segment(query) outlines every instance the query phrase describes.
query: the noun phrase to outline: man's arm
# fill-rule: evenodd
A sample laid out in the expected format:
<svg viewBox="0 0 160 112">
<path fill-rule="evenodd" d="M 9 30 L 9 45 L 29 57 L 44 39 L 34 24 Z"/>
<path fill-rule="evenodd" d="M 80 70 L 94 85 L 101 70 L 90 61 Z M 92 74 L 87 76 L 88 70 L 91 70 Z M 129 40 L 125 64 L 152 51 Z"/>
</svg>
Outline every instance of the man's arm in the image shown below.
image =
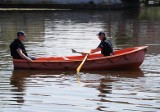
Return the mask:
<svg viewBox="0 0 160 112">
<path fill-rule="evenodd" d="M 19 48 L 16 50 L 21 57 L 22 58 L 30 62 L 32 62 L 32 59 L 31 59 L 24 54 L 20 48 Z"/>
<path fill-rule="evenodd" d="M 93 49 L 92 48 L 91 53 L 93 53 L 101 51 L 101 49 L 99 46 L 98 48 Z"/>
</svg>

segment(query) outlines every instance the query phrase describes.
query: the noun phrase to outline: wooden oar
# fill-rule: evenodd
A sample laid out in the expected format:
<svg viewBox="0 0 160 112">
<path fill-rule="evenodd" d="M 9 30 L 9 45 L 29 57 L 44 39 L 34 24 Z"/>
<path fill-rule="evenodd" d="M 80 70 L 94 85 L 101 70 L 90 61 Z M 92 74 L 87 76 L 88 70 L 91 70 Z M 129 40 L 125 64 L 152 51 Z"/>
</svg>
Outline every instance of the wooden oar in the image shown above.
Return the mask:
<svg viewBox="0 0 160 112">
<path fill-rule="evenodd" d="M 78 53 L 84 55 L 85 55 L 89 53 L 81 52 L 77 51 L 73 49 L 71 49 L 72 51 L 72 53 Z"/>
<path fill-rule="evenodd" d="M 84 63 L 87 59 L 89 55 L 91 53 L 91 49 L 89 52 L 89 53 L 87 53 L 83 60 L 76 70 L 77 70 L 77 75 L 79 73 Z"/>
</svg>

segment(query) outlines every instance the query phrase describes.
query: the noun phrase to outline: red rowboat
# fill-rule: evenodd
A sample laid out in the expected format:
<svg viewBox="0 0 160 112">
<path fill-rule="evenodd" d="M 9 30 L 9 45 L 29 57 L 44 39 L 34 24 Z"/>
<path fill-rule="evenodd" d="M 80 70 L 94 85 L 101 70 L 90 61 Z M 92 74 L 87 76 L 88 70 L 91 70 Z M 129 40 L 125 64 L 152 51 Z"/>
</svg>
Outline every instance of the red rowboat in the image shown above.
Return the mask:
<svg viewBox="0 0 160 112">
<path fill-rule="evenodd" d="M 147 51 L 148 46 L 142 46 L 138 47 L 126 48 L 124 49 L 115 51 L 114 54 L 115 55 L 103 57 L 101 54 L 93 54 L 89 55 L 87 59 L 82 67 L 82 70 L 99 70 L 118 69 L 134 69 L 139 68 L 142 63 L 143 63 L 146 51 Z M 76 69 L 80 64 L 84 58 L 86 56 L 69 56 L 63 57 L 63 56 L 61 57 L 44 57 L 38 58 L 32 62 L 29 62 L 25 60 L 15 59 L 13 59 L 13 64 L 15 69 L 37 69 L 56 70 L 76 70 Z"/>
</svg>

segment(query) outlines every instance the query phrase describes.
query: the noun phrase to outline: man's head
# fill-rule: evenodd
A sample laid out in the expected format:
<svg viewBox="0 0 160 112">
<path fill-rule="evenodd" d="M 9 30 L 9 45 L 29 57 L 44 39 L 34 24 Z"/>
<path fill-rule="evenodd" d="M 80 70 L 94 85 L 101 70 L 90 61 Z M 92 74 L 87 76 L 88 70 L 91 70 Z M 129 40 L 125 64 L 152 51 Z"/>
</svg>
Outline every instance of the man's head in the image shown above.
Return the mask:
<svg viewBox="0 0 160 112">
<path fill-rule="evenodd" d="M 98 33 L 98 36 L 102 35 L 105 36 L 105 33 L 101 31 L 101 32 Z"/>
<path fill-rule="evenodd" d="M 17 33 L 18 40 L 19 38 L 21 41 L 25 41 L 24 40 L 26 36 L 26 34 L 22 31 L 18 32 Z"/>
<path fill-rule="evenodd" d="M 18 32 L 17 33 L 17 37 L 22 36 L 26 36 L 26 34 L 22 31 Z"/>
<path fill-rule="evenodd" d="M 101 31 L 101 33 L 100 31 L 97 35 L 101 41 L 102 40 L 105 38 L 105 33 Z"/>
</svg>

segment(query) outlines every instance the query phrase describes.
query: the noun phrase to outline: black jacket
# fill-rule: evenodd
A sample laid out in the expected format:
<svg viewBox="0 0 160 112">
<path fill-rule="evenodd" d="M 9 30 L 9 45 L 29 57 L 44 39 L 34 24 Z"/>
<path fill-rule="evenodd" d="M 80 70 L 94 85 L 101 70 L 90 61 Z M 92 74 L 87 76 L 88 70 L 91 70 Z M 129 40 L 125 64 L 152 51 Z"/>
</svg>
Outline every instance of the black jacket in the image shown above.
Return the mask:
<svg viewBox="0 0 160 112">
<path fill-rule="evenodd" d="M 104 56 L 111 56 L 109 55 L 113 54 L 113 50 L 111 42 L 106 38 L 103 39 L 105 40 L 102 40 L 98 46 L 98 47 L 102 49 L 101 52 Z"/>
<path fill-rule="evenodd" d="M 16 50 L 18 49 L 18 48 L 22 50 L 23 53 L 27 56 L 28 56 L 26 50 L 25 51 L 25 46 L 23 44 L 19 39 L 15 39 L 10 45 L 11 56 L 15 59 L 23 59 L 21 57 Z"/>
</svg>

